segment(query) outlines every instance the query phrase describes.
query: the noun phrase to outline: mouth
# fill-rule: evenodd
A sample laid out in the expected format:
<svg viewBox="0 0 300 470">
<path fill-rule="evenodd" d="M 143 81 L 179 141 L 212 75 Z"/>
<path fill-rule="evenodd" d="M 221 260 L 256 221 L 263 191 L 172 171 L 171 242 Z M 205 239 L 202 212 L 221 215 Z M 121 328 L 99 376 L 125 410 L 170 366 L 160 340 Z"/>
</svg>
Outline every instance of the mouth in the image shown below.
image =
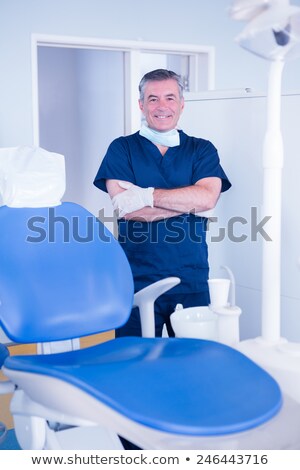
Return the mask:
<svg viewBox="0 0 300 470">
<path fill-rule="evenodd" d="M 157 119 L 162 120 L 167 119 L 173 117 L 170 115 L 155 115 L 154 117 Z"/>
</svg>

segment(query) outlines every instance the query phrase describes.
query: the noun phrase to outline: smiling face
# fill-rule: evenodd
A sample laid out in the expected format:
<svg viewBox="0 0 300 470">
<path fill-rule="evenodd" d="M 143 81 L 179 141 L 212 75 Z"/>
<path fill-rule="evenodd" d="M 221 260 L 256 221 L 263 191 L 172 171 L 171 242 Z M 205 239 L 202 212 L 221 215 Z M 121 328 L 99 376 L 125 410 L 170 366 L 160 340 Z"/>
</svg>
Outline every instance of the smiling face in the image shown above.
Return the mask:
<svg viewBox="0 0 300 470">
<path fill-rule="evenodd" d="M 144 99 L 139 101 L 139 106 L 145 117 L 149 127 L 157 131 L 165 132 L 175 128 L 184 106 L 184 99 L 180 97 L 178 83 L 173 79 L 166 79 L 168 80 L 150 81 L 146 83 L 144 93 Z"/>
</svg>

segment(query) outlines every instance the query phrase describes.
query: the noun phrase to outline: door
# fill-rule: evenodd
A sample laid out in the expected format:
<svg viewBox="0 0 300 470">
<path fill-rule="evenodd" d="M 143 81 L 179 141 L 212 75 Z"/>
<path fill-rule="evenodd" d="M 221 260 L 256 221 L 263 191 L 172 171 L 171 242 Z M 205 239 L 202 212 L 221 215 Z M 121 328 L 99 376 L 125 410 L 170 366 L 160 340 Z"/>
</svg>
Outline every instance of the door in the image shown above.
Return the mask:
<svg viewBox="0 0 300 470">
<path fill-rule="evenodd" d="M 38 88 L 39 110 L 39 145 L 47 150 L 61 153 L 65 156 L 66 168 L 66 189 L 64 200 L 79 203 L 96 215 L 102 209 L 108 217 L 113 214 L 109 197 L 93 186 L 93 181 L 100 163 L 110 142 L 118 136 L 124 134 L 124 53 L 117 51 L 111 51 L 75 48 L 53 47 L 38 47 Z"/>
</svg>

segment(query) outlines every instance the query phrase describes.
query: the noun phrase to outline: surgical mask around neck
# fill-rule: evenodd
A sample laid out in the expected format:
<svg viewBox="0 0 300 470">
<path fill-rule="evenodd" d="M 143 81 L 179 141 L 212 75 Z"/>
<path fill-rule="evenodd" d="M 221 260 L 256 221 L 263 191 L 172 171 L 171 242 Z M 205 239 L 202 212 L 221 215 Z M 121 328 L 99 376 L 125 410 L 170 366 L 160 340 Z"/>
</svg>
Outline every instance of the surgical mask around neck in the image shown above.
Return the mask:
<svg viewBox="0 0 300 470">
<path fill-rule="evenodd" d="M 177 129 L 173 129 L 169 131 L 164 132 L 160 132 L 150 128 L 150 127 L 144 124 L 143 124 L 140 131 L 139 132 L 140 135 L 146 138 L 152 142 L 152 143 L 162 145 L 167 147 L 171 147 L 178 146 L 180 143 L 180 138 L 179 133 Z"/>
</svg>

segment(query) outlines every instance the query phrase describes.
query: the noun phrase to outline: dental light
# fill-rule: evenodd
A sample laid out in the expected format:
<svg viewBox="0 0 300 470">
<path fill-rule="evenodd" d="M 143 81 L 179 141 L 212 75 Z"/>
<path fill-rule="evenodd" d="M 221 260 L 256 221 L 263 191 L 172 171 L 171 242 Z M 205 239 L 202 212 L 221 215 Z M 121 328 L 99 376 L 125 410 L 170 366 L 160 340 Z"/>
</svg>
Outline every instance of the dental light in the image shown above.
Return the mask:
<svg viewBox="0 0 300 470">
<path fill-rule="evenodd" d="M 281 271 L 280 265 L 281 253 L 281 186 L 283 162 L 283 145 L 280 124 L 281 98 L 281 80 L 284 63 L 286 59 L 299 57 L 300 53 L 300 8 L 290 5 L 288 0 L 251 0 L 237 0 L 232 3 L 230 13 L 233 19 L 249 21 L 243 31 L 238 35 L 236 39 L 240 46 L 259 56 L 271 61 L 268 85 L 267 114 L 267 127 L 263 149 L 264 186 L 263 191 L 263 216 L 271 216 L 268 225 L 268 233 L 272 241 L 263 240 L 262 275 L 262 340 L 271 343 L 281 343 L 280 332 L 280 305 Z"/>
<path fill-rule="evenodd" d="M 236 39 L 241 46 L 251 52 L 268 60 L 289 59 L 300 55 L 300 8 L 295 6 L 289 5 L 289 0 L 280 0 L 253 2 L 235 1 L 230 13 L 234 19 L 250 19 L 250 21 L 242 32 Z"/>
</svg>

